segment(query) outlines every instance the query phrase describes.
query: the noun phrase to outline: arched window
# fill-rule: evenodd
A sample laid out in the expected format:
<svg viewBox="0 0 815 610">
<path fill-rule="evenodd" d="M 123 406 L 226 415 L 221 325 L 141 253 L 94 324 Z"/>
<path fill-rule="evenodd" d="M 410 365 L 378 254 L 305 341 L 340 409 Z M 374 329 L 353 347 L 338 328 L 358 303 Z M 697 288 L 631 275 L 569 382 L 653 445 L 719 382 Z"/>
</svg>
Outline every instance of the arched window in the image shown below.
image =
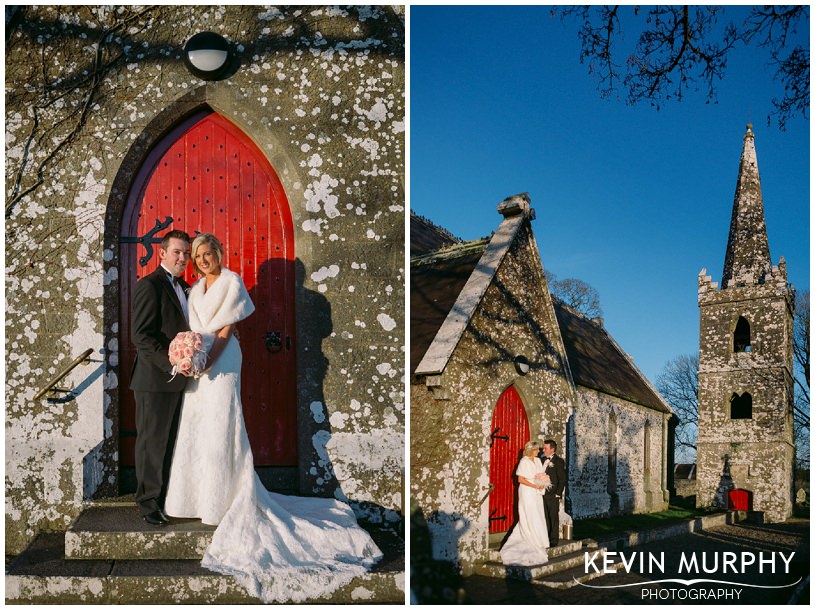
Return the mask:
<svg viewBox="0 0 815 610">
<path fill-rule="evenodd" d="M 750 324 L 744 317 L 740 316 L 737 322 L 733 338 L 733 352 L 751 352 L 751 341 Z"/>
<path fill-rule="evenodd" d="M 730 399 L 730 413 L 731 419 L 752 419 L 752 398 L 750 392 L 745 392 L 741 395 L 733 393 Z"/>
</svg>

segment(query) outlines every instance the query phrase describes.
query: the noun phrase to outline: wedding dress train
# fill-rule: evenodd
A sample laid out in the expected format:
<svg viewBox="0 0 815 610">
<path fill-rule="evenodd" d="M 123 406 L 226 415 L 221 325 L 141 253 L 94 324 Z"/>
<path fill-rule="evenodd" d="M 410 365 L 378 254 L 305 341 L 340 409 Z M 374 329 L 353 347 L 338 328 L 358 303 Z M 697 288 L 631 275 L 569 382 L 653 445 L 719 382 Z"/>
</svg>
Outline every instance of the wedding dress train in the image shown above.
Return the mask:
<svg viewBox="0 0 815 610">
<path fill-rule="evenodd" d="M 504 544 L 500 551 L 502 562 L 506 565 L 530 566 L 543 564 L 548 561 L 547 549 L 549 542 L 542 495 L 536 489 L 519 483 L 518 494 L 518 521 L 509 537 Z M 530 481 L 535 481 L 535 474 L 543 474 L 544 470 L 539 458 L 535 457 L 531 460 L 527 457 L 522 457 L 515 474 L 522 476 Z"/>
<path fill-rule="evenodd" d="M 190 380 L 185 394 L 165 505 L 166 514 L 174 517 L 200 518 L 204 524 L 218 525 L 201 565 L 219 573 L 234 575 L 242 586 L 265 602 L 305 601 L 333 592 L 368 570 L 382 557 L 382 553 L 365 530 L 359 527 L 351 508 L 338 500 L 289 496 L 268 492 L 257 476 L 243 418 L 240 396 L 241 351 L 237 340 L 233 336 L 213 367 L 198 380 Z M 212 344 L 214 332 L 249 315 L 254 309 L 239 276 L 222 267 L 221 275 L 205 293 L 202 279 L 191 288 L 189 299 L 190 328 L 204 336 L 205 348 Z"/>
</svg>

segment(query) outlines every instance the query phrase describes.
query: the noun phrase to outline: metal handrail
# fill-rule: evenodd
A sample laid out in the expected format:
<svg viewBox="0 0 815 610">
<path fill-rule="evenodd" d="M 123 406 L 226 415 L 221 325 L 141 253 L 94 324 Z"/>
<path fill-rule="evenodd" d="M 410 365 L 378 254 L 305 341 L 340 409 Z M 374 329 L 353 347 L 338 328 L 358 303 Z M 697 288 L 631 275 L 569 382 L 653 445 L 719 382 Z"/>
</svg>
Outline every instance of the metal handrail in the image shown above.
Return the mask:
<svg viewBox="0 0 815 610">
<path fill-rule="evenodd" d="M 481 499 L 478 504 L 478 506 L 481 506 L 490 494 L 491 494 L 495 487 L 495 485 L 496 484 L 490 483 L 487 488 L 481 488 L 487 490 L 483 497 Z"/>
<path fill-rule="evenodd" d="M 81 363 L 90 360 L 89 356 L 94 352 L 94 348 L 89 348 L 72 362 L 68 366 L 65 370 L 56 376 L 41 390 L 34 396 L 34 400 L 38 400 L 49 391 L 53 390 L 54 391 L 70 392 L 70 390 L 54 389 L 54 386 L 58 383 L 76 367 Z"/>
</svg>

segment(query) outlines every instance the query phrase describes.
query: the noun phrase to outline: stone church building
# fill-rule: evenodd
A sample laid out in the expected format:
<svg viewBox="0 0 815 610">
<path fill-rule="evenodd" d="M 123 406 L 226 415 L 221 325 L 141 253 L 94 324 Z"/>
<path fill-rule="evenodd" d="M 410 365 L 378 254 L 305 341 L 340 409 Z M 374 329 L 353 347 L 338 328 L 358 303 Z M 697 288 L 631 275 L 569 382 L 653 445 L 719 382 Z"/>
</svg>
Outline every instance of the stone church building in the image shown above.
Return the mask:
<svg viewBox="0 0 815 610">
<path fill-rule="evenodd" d="M 289 493 L 334 497 L 350 503 L 361 521 L 401 537 L 404 475 L 404 165 L 404 7 L 166 6 L 53 6 L 6 8 L 6 555 L 18 555 L 45 532 L 65 532 L 82 512 L 104 504 L 133 492 L 134 405 L 128 386 L 134 350 L 129 337 L 133 284 L 158 266 L 158 243 L 165 231 L 212 232 L 225 243 L 225 266 L 241 275 L 257 309 L 240 327 L 244 414 L 258 472 L 268 487 Z M 48 581 L 12 570 L 6 581 L 7 600 L 54 601 L 48 591 L 74 592 L 72 581 Z M 147 583 L 140 592 L 154 591 L 153 601 L 215 601 L 227 585 L 204 578 L 188 586 Z M 386 584 L 384 594 L 368 581 L 349 589 L 359 600 L 404 600 L 404 561 L 397 558 L 376 577 Z M 80 582 L 99 599 L 130 600 L 112 577 Z M 105 554 L 146 547 L 122 534 Z M 196 50 L 220 61 L 210 72 L 196 63 Z M 195 35 L 206 33 L 207 47 L 185 47 Z M 78 564 L 67 562 L 52 577 L 66 577 Z M 146 558 L 136 550 L 133 557 L 103 555 L 111 561 Z M 69 545 L 65 542 L 65 555 L 94 551 Z M 193 596 L 210 586 L 214 596 Z M 195 280 L 191 264 L 186 279 Z"/>
<path fill-rule="evenodd" d="M 428 525 L 434 559 L 452 561 L 466 573 L 485 561 L 516 520 L 513 474 L 525 442 L 553 438 L 567 463 L 566 511 L 576 519 L 613 514 L 660 511 L 667 508 L 673 451 L 672 410 L 597 319 L 590 321 L 550 295 L 532 228 L 535 213 L 526 194 L 503 200 L 497 208 L 503 219 L 491 238 L 462 242 L 422 218 L 411 215 L 410 316 L 411 496 Z"/>
<path fill-rule="evenodd" d="M 720 288 L 704 268 L 698 277 L 698 302 L 700 310 L 699 410 L 697 464 L 697 505 L 762 511 L 766 521 L 783 521 L 791 515 L 794 499 L 793 364 L 792 344 L 793 336 L 794 290 L 787 280 L 786 264 L 783 257 L 773 266 L 770 256 L 756 152 L 754 134 L 749 124 L 744 139 Z"/>
</svg>

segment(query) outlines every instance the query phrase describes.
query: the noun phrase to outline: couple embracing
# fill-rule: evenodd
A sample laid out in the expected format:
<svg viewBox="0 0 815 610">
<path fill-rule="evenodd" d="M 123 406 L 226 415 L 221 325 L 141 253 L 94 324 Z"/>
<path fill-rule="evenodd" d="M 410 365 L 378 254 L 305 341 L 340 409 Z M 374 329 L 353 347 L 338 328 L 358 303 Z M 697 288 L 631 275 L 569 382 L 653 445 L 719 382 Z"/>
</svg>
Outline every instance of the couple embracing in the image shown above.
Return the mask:
<svg viewBox="0 0 815 610">
<path fill-rule="evenodd" d="M 132 336 L 137 352 L 131 383 L 136 402 L 136 503 L 147 523 L 159 527 L 170 524 L 170 517 L 201 519 L 203 523 L 217 526 L 201 565 L 217 572 L 234 575 L 242 586 L 265 602 L 301 601 L 334 591 L 366 571 L 383 556 L 366 531 L 359 527 L 350 506 L 333 499 L 287 496 L 266 491 L 256 474 L 242 412 L 240 385 L 242 357 L 234 326 L 255 310 L 241 277 L 223 266 L 223 247 L 213 234 L 199 234 L 192 243 L 184 231 L 172 231 L 164 236 L 159 252 L 161 266 L 137 282 L 134 294 Z M 195 379 L 176 373 L 169 359 L 169 345 L 178 333 L 189 331 L 200 333 L 206 358 L 203 372 Z M 181 278 L 191 258 L 200 279 L 190 286 Z"/>
<path fill-rule="evenodd" d="M 547 548 L 557 546 L 559 539 L 559 512 L 566 481 L 565 461 L 556 454 L 557 443 L 552 440 L 545 440 L 542 446 L 536 441 L 527 442 L 516 471 L 519 484 L 518 491 L 518 521 L 509 537 L 501 549 L 502 562 L 507 565 L 531 566 L 546 563 L 548 559 Z"/>
</svg>

